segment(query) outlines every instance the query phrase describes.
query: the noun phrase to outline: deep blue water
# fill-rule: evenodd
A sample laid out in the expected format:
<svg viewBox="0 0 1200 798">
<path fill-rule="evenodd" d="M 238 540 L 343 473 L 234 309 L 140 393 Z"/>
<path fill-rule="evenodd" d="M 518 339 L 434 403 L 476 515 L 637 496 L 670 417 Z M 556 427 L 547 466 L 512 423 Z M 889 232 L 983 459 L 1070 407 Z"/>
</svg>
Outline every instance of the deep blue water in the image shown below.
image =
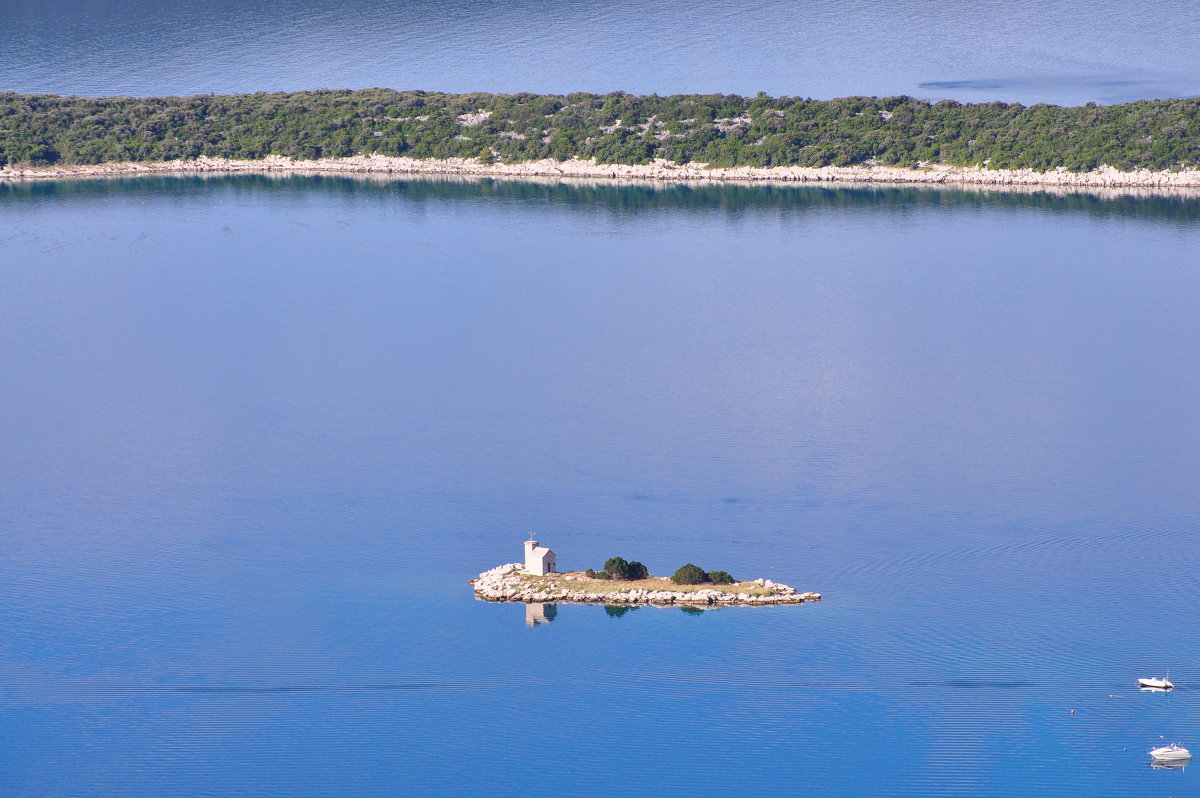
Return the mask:
<svg viewBox="0 0 1200 798">
<path fill-rule="evenodd" d="M 843 0 L 772 0 L 744 3 L 685 0 L 338 0 L 5 0 L 0 5 L 0 90 L 98 95 L 156 95 L 371 87 L 449 91 L 694 93 L 734 92 L 826 98 L 856 94 L 1075 104 L 1200 95 L 1200 8 L 1186 0 L 1064 0 L 1057 2 L 966 0 L 958 2 Z"/>
<path fill-rule="evenodd" d="M 0 185 L 0 796 L 349 795 L 972 795 L 1157 796 L 1199 794 L 1193 770 L 1152 770 L 1145 750 L 1169 740 L 1200 748 L 1195 608 L 1199 518 L 1200 200 L 877 188 L 671 187 L 247 177 Z M 455 91 L 759 92 L 819 97 L 859 94 L 1074 104 L 1200 94 L 1200 13 L 1190 3 L 829 3 L 529 2 L 10 0 L 0 4 L 0 91 L 147 95 L 370 86 Z M 481 570 L 517 558 L 530 528 L 570 567 L 597 566 L 616 553 L 666 573 L 686 560 L 824 592 L 820 605 L 710 612 L 559 606 L 553 622 L 528 628 L 524 607 L 475 602 L 465 581 Z M 1170 668 L 1180 688 L 1168 696 L 1139 694 L 1132 680 Z"/>
<path fill-rule="evenodd" d="M 1200 644 L 1195 633 L 1200 516 L 1200 271 L 1200 204 L 1192 200 L 894 189 L 609 186 L 245 177 L 0 185 L 0 586 L 0 794 L 24 796 L 301 795 L 1195 795 L 1197 772 L 1151 770 L 1145 751 L 1166 739 L 1200 748 Z M 553 623 L 527 628 L 523 607 L 473 601 L 466 579 L 517 556 L 530 528 L 570 567 L 596 566 L 617 553 L 664 573 L 687 561 L 824 592 L 821 604 L 701 613 L 645 607 L 615 618 L 598 607 L 560 606 Z M 1180 688 L 1168 696 L 1138 693 L 1132 680 L 1168 669 Z"/>
</svg>

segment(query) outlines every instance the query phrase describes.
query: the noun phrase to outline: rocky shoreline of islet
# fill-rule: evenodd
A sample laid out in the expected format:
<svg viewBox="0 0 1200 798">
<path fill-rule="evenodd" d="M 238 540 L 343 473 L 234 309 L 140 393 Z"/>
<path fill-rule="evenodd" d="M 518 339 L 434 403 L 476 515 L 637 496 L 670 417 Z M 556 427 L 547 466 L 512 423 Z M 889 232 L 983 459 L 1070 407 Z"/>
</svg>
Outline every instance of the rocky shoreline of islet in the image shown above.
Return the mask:
<svg viewBox="0 0 1200 798">
<path fill-rule="evenodd" d="M 821 600 L 821 593 L 799 592 L 793 587 L 767 579 L 760 579 L 728 586 L 724 589 L 704 588 L 693 590 L 650 590 L 631 587 L 615 581 L 611 590 L 599 593 L 572 588 L 569 582 L 586 580 L 584 576 L 572 573 L 554 575 L 550 578 L 530 575 L 521 563 L 509 563 L 486 571 L 470 582 L 478 599 L 499 602 L 604 604 L 609 605 L 670 605 L 723 606 L 746 605 L 752 606 L 791 605 Z M 744 586 L 743 590 L 734 592 L 740 586 Z M 744 592 L 753 589 L 754 593 Z"/>
</svg>

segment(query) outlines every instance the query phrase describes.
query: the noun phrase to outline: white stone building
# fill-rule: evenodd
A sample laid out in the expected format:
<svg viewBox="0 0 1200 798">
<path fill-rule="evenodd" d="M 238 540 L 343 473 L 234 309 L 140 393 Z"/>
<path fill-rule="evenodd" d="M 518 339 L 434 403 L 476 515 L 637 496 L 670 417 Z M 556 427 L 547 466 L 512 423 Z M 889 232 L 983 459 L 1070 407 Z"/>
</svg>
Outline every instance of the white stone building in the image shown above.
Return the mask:
<svg viewBox="0 0 1200 798">
<path fill-rule="evenodd" d="M 535 575 L 544 575 L 556 572 L 556 554 L 548 548 L 539 546 L 538 541 L 531 539 L 525 541 L 525 571 Z"/>
</svg>

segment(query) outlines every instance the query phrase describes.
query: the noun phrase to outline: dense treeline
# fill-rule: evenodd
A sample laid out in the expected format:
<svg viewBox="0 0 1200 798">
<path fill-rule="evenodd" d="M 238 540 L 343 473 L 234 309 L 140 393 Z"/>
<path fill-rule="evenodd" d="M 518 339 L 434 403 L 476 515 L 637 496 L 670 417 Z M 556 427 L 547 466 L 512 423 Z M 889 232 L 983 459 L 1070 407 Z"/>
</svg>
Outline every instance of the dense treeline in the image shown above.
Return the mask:
<svg viewBox="0 0 1200 798">
<path fill-rule="evenodd" d="M 446 94 L 372 89 L 174 98 L 84 98 L 0 93 L 0 164 L 90 164 L 118 161 L 156 161 L 208 157 L 251 159 L 280 155 L 301 158 L 339 157 L 374 153 L 421 158 L 463 157 L 510 162 L 537 159 L 593 158 L 603 163 L 639 164 L 658 158 L 723 166 L 915 165 L 922 162 L 1013 168 L 1088 170 L 1104 165 L 1120 168 L 1178 169 L 1200 167 L 1200 99 L 1143 101 L 1111 106 L 1062 107 L 1047 105 L 931 103 L 907 97 L 816 100 L 725 95 L 633 96 L 625 93 L 553 95 Z"/>
</svg>

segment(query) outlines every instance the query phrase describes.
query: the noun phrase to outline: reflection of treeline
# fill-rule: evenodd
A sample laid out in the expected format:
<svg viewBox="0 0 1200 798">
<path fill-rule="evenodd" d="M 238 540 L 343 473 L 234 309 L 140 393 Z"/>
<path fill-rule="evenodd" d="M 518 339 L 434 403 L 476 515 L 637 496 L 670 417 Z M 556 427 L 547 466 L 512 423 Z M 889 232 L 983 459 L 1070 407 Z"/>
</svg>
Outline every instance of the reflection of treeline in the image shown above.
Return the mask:
<svg viewBox="0 0 1200 798">
<path fill-rule="evenodd" d="M 1063 213 L 1085 213 L 1093 216 L 1156 219 L 1193 223 L 1200 220 L 1200 202 L 1185 192 L 1165 192 L 1145 195 L 1127 194 L 1108 197 L 1086 192 L 1021 191 L 876 185 L 868 186 L 836 186 L 718 183 L 652 185 L 574 181 L 557 183 L 485 179 L 395 178 L 382 181 L 373 176 L 215 175 L 194 176 L 152 176 L 90 180 L 0 182 L 0 199 L 79 198 L 179 195 L 223 187 L 260 192 L 322 192 L 343 197 L 387 197 L 410 202 L 429 202 L 490 197 L 551 204 L 590 214 L 612 211 L 682 210 L 738 213 L 746 211 L 774 211 L 790 213 L 831 210 L 879 209 L 890 205 L 907 211 L 929 208 L 1011 208 Z"/>
<path fill-rule="evenodd" d="M 815 100 L 727 95 L 632 96 L 625 93 L 553 95 L 447 94 L 373 89 L 175 98 L 81 98 L 0 93 L 0 163 L 85 164 L 118 161 L 161 161 L 204 156 L 249 159 L 278 155 L 308 159 L 374 153 L 422 158 L 464 157 L 513 162 L 535 159 L 594 158 L 603 163 L 639 164 L 660 158 L 680 163 L 703 162 L 717 166 L 850 165 L 868 162 L 905 166 L 923 162 L 1015 168 L 1087 170 L 1105 164 L 1124 169 L 1170 169 L 1200 165 L 1200 99 L 1142 101 L 1110 106 L 1061 107 L 1048 105 L 931 103 L 906 97 Z"/>
<path fill-rule="evenodd" d="M 605 605 L 604 609 L 608 617 L 618 618 L 622 617 L 630 612 L 640 608 L 635 605 Z M 701 615 L 706 611 L 698 606 L 684 604 L 679 606 L 681 610 L 686 614 L 693 615 Z"/>
</svg>

